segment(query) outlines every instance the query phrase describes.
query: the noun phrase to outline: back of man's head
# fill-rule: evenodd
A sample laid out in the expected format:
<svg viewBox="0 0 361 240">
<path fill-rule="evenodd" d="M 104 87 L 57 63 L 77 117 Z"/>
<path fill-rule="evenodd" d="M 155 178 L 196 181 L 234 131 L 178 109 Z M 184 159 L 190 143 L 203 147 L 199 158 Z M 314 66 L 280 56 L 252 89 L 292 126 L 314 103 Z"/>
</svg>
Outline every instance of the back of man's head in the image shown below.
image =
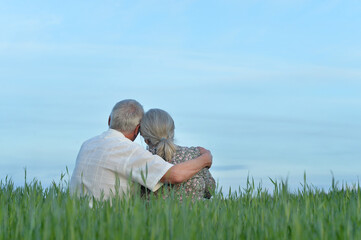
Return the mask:
<svg viewBox="0 0 361 240">
<path fill-rule="evenodd" d="M 123 133 L 129 133 L 135 130 L 136 127 L 140 122 L 144 114 L 144 110 L 141 104 L 135 100 L 131 99 L 127 99 L 119 102 L 113 107 L 110 117 L 110 119 L 109 128 L 117 130 Z"/>
</svg>

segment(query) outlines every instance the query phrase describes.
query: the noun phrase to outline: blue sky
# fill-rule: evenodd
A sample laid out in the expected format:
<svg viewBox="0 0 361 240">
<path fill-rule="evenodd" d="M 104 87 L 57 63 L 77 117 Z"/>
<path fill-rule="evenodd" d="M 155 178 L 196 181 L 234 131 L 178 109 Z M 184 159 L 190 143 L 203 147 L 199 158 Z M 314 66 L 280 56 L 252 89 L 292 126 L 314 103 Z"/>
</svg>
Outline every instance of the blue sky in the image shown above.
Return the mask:
<svg viewBox="0 0 361 240">
<path fill-rule="evenodd" d="M 361 97 L 361 3 L 357 1 L 275 1 L 64 1 L 60 2 L 40 1 L 1 1 L 0 8 L 0 125 L 0 179 L 10 174 L 16 181 L 21 182 L 24 167 L 28 167 L 30 176 L 48 182 L 51 177 L 58 176 L 67 165 L 72 170 L 78 149 L 84 140 L 105 130 L 107 117 L 114 103 L 125 98 L 136 98 L 148 109 L 153 107 L 164 108 L 175 118 L 177 140 L 184 145 L 200 145 L 210 148 L 215 156 L 214 173 L 224 186 L 237 185 L 235 177 L 243 178 L 249 172 L 260 179 L 267 178 L 270 168 L 274 177 L 297 176 L 305 170 L 315 175 L 315 182 L 332 170 L 342 168 L 340 179 L 350 176 L 356 179 L 355 161 L 361 156 L 358 147 L 360 143 Z M 224 171 L 230 167 L 239 171 Z M 223 182 L 229 175 L 232 179 Z"/>
</svg>

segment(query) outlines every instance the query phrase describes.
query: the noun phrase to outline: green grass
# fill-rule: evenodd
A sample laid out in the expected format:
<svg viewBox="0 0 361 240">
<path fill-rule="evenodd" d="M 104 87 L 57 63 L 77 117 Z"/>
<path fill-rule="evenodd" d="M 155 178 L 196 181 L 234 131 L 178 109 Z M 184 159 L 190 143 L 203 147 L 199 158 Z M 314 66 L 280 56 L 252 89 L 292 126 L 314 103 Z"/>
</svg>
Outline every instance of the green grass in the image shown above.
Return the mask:
<svg viewBox="0 0 361 240">
<path fill-rule="evenodd" d="M 181 202 L 170 199 L 158 199 L 151 197 L 150 201 L 145 201 L 136 196 L 126 199 L 114 198 L 111 206 L 109 201 L 99 202 L 95 201 L 93 208 L 89 208 L 89 198 L 78 198 L 70 195 L 65 180 L 44 189 L 39 182 L 34 180 L 30 183 L 25 183 L 23 187 L 15 187 L 11 180 L 5 179 L 0 182 L 0 239 L 154 239 L 361 239 L 361 190 L 359 185 L 337 187 L 333 181 L 331 189 L 327 192 L 308 186 L 305 182 L 296 193 L 290 193 L 287 189 L 287 183 L 280 183 L 274 182 L 274 190 L 271 194 L 259 187 L 255 187 L 253 181 L 248 181 L 247 188 L 232 193 L 225 198 L 219 190 L 211 200 L 193 202 L 188 200 Z"/>
</svg>

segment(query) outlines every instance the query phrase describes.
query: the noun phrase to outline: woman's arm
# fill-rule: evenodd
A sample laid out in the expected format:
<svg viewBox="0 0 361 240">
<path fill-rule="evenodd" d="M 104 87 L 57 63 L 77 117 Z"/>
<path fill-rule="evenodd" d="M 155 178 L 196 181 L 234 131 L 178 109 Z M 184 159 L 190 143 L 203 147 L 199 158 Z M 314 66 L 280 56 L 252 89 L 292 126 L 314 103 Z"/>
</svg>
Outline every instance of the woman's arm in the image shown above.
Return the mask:
<svg viewBox="0 0 361 240">
<path fill-rule="evenodd" d="M 201 174 L 205 181 L 205 189 L 204 198 L 210 199 L 212 195 L 212 194 L 215 190 L 216 186 L 216 183 L 209 170 L 207 169 L 203 169 L 201 173 Z M 202 153 L 202 152 L 206 151 L 206 149 L 199 147 L 198 147 L 200 151 L 201 155 Z"/>
<path fill-rule="evenodd" d="M 209 170 L 208 169 L 204 169 L 203 171 L 204 173 L 205 187 L 204 198 L 210 199 L 215 190 L 216 184 L 216 183 Z"/>
</svg>

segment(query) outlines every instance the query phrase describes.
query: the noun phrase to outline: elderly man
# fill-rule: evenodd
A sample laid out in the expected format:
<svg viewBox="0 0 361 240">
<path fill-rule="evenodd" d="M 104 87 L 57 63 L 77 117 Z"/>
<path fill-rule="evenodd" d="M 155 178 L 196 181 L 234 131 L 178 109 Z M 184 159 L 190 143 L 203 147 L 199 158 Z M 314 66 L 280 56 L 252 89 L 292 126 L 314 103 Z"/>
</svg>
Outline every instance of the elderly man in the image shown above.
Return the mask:
<svg viewBox="0 0 361 240">
<path fill-rule="evenodd" d="M 88 195 L 93 196 L 97 199 L 101 198 L 106 199 L 117 194 L 121 195 L 125 193 L 129 190 L 129 181 L 139 183 L 154 192 L 161 187 L 164 182 L 173 183 L 180 183 L 186 181 L 202 169 L 212 165 L 212 155 L 208 150 L 201 148 L 202 155 L 198 158 L 175 165 L 173 165 L 165 161 L 157 155 L 153 155 L 141 146 L 133 142 L 137 137 L 139 132 L 140 122 L 144 114 L 143 108 L 137 101 L 128 99 L 119 102 L 114 106 L 108 121 L 109 129 L 100 135 L 92 138 L 83 143 L 78 155 L 70 184 L 70 192 L 75 192 L 81 195 Z"/>
</svg>

